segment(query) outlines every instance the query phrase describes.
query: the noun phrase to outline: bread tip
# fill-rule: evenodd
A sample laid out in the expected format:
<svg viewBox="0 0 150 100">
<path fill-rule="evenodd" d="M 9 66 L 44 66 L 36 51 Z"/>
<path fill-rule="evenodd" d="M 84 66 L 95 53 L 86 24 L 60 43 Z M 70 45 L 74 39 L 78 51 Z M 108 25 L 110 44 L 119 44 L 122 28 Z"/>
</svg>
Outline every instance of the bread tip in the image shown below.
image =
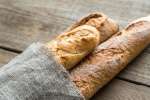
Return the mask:
<svg viewBox="0 0 150 100">
<path fill-rule="evenodd" d="M 149 16 L 143 17 L 140 19 L 138 20 L 149 21 L 150 23 L 150 14 Z"/>
<path fill-rule="evenodd" d="M 139 22 L 140 21 L 145 21 L 150 22 L 150 15 L 147 15 L 149 16 L 139 18 L 131 22 L 130 24 Z"/>
</svg>

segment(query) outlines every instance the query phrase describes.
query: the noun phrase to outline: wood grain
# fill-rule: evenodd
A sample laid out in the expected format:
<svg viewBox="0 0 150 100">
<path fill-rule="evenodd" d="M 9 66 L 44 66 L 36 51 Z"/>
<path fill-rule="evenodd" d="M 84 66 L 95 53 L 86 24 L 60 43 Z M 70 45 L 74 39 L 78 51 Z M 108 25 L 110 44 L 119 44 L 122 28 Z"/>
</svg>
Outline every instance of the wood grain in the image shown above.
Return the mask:
<svg viewBox="0 0 150 100">
<path fill-rule="evenodd" d="M 127 80 L 136 82 L 150 86 L 150 53 L 147 53 L 146 51 L 144 52 L 140 55 L 132 62 L 126 67 L 126 69 L 121 72 L 119 76 L 118 74 L 119 77 Z"/>
<path fill-rule="evenodd" d="M 0 67 L 7 63 L 17 55 L 16 53 L 11 52 L 1 49 L 0 50 Z"/>
<path fill-rule="evenodd" d="M 27 46 L 33 42 L 38 41 L 47 41 L 51 40 L 51 37 L 61 32 L 66 28 L 73 22 L 78 19 L 82 16 L 88 13 L 95 11 L 100 11 L 104 12 L 111 17 L 116 20 L 122 25 L 120 26 L 124 26 L 128 23 L 127 22 L 139 17 L 144 16 L 145 16 L 150 13 L 149 8 L 150 5 L 149 0 L 140 1 L 138 0 L 128 0 L 124 1 L 120 0 L 115 0 L 115 2 L 110 2 L 110 0 L 60 0 L 22 0 L 24 1 L 16 0 L 0 0 L 0 45 L 10 47 L 8 48 L 13 48 L 17 49 L 22 50 L 27 47 Z"/>
<path fill-rule="evenodd" d="M 0 46 L 2 46 L 19 50 L 24 50 L 27 46 L 33 42 L 40 41 L 44 42 L 46 41 L 50 41 L 52 37 L 56 35 L 56 31 L 57 30 L 64 30 L 65 25 L 66 27 L 65 23 L 69 23 L 69 20 L 66 20 L 65 22 L 65 18 L 59 17 L 55 17 L 55 15 L 50 17 L 48 15 L 44 15 L 43 13 L 45 12 L 46 14 L 49 12 L 47 11 L 42 11 L 42 7 L 40 11 L 38 8 L 39 7 L 33 7 L 33 11 L 32 8 L 22 4 L 22 8 L 21 8 L 17 6 L 16 8 L 15 3 L 13 6 L 13 4 L 15 1 L 12 3 L 6 4 L 4 3 L 0 3 Z M 27 10 L 24 8 L 30 8 L 30 10 Z M 59 27 L 59 23 L 63 23 L 60 25 Z M 4 1 L 2 0 L 1 0 L 1 2 Z M 59 31 L 57 31 L 57 32 L 61 32 Z M 61 21 L 63 22 L 58 22 Z M 38 10 L 35 10 L 36 9 Z"/>
<path fill-rule="evenodd" d="M 98 92 L 93 98 L 92 100 L 149 100 L 150 96 L 149 94 L 150 90 L 149 88 L 139 85 L 137 85 L 124 81 L 115 79 L 105 87 Z"/>
<path fill-rule="evenodd" d="M 138 85 L 131 83 L 121 80 L 117 79 L 113 79 L 110 83 L 100 90 L 91 100 L 149 100 L 150 96 L 149 94 L 150 92 L 150 88 L 144 86 Z M 0 49 L 0 66 L 1 66 L 9 62 L 12 58 L 16 56 L 17 54 L 12 52 L 6 51 L 2 49 Z"/>
<path fill-rule="evenodd" d="M 82 16 L 88 13 L 95 11 L 101 11 L 112 17 L 114 19 L 118 21 L 121 26 L 121 27 L 125 26 L 128 22 L 136 18 L 144 16 L 150 14 L 150 4 L 149 0 L 116 0 L 112 2 L 109 0 L 20 0 L 0 0 L 0 46 L 19 50 L 23 50 L 29 45 L 33 42 L 40 41 L 44 42 L 49 41 L 58 34 L 60 33 L 71 24 Z M 150 65 L 149 61 L 150 57 L 150 52 L 150 47 L 146 50 L 145 50 L 143 54 L 142 54 L 123 71 L 118 77 L 148 85 L 150 85 Z"/>
</svg>

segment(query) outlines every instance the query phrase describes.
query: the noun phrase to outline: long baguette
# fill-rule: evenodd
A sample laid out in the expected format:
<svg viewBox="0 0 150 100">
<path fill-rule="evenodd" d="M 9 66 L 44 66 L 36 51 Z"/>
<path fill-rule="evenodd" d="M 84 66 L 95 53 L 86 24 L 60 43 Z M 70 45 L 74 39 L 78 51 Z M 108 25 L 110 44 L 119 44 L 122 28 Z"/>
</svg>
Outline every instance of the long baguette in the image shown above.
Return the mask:
<svg viewBox="0 0 150 100">
<path fill-rule="evenodd" d="M 65 32 L 60 35 L 55 39 L 53 41 L 49 42 L 47 46 L 49 47 L 52 53 L 58 62 L 63 65 L 66 69 L 70 69 L 75 65 L 90 52 L 100 43 L 107 39 L 111 36 L 118 31 L 118 26 L 113 20 L 109 18 L 105 15 L 101 13 L 93 13 L 83 18 L 72 26 Z"/>
<path fill-rule="evenodd" d="M 86 99 L 88 99 L 92 97 L 95 93 L 107 83 L 123 69 L 130 62 L 149 44 L 150 44 L 150 16 L 133 21 L 122 31 L 97 47 L 91 55 L 90 55 L 71 71 L 71 78 L 76 85 L 82 93 Z"/>
</svg>

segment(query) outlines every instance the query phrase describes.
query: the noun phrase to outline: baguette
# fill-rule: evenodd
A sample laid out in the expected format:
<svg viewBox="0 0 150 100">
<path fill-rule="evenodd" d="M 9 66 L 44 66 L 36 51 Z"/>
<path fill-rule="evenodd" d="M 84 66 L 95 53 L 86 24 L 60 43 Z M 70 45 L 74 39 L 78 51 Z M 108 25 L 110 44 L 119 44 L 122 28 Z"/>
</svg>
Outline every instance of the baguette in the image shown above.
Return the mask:
<svg viewBox="0 0 150 100">
<path fill-rule="evenodd" d="M 144 17 L 140 19 L 134 21 L 129 24 L 125 29 L 114 36 L 105 42 L 100 45 L 93 51 L 91 55 L 90 55 L 85 59 L 80 64 L 70 71 L 70 75 L 72 80 L 76 85 L 79 89 L 86 99 L 90 99 L 95 93 L 107 83 L 123 69 L 130 62 L 149 44 L 150 44 L 150 16 L 146 17 Z"/>
<path fill-rule="evenodd" d="M 105 15 L 100 13 L 94 13 L 85 17 L 78 22 L 73 25 L 69 28 L 68 27 L 67 31 L 59 35 L 58 37 L 47 44 L 48 48 L 50 48 L 51 51 L 54 56 L 58 62 L 63 65 L 66 69 L 70 69 L 75 65 L 90 52 L 100 43 L 107 39 L 111 36 L 118 31 L 118 26 L 113 20 L 109 18 Z"/>
</svg>

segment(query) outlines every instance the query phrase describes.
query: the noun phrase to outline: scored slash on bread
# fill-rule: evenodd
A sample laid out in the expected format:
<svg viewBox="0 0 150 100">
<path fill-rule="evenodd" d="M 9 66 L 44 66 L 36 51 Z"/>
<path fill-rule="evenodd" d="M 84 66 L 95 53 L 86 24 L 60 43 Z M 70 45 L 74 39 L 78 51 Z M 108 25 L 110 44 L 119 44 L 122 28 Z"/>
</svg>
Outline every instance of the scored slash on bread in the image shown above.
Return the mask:
<svg viewBox="0 0 150 100">
<path fill-rule="evenodd" d="M 104 41 L 110 37 L 118 31 L 118 26 L 113 20 L 109 18 L 105 15 L 100 13 L 94 13 L 84 17 L 80 20 L 67 29 L 64 33 L 60 34 L 57 38 L 48 43 L 47 46 L 51 51 L 54 56 L 59 63 L 63 65 L 66 69 L 70 69 L 78 63 L 86 56 L 100 43 Z"/>
<path fill-rule="evenodd" d="M 111 38 L 105 42 L 101 44 L 85 59 L 77 66 L 72 70 L 70 71 L 71 77 L 71 78 L 86 99 L 90 99 L 96 92 L 106 84 L 114 77 L 123 69 L 127 66 L 127 64 L 133 60 L 144 48 L 150 44 L 150 16 L 146 17 L 144 17 L 136 20 L 132 22 L 123 30 L 116 35 Z"/>
</svg>

